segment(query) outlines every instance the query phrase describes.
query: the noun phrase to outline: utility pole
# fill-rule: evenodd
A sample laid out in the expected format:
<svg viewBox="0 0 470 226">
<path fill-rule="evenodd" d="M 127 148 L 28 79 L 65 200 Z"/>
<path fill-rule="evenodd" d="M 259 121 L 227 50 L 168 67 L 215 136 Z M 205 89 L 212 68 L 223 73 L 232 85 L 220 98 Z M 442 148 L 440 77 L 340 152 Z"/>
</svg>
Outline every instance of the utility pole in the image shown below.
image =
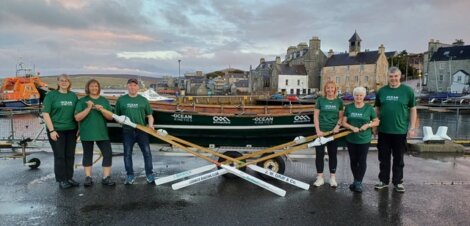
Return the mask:
<svg viewBox="0 0 470 226">
<path fill-rule="evenodd" d="M 178 59 L 178 83 L 177 84 L 178 88 L 180 88 L 181 90 L 180 83 L 180 78 L 181 80 L 180 75 L 180 67 L 181 59 Z"/>
</svg>

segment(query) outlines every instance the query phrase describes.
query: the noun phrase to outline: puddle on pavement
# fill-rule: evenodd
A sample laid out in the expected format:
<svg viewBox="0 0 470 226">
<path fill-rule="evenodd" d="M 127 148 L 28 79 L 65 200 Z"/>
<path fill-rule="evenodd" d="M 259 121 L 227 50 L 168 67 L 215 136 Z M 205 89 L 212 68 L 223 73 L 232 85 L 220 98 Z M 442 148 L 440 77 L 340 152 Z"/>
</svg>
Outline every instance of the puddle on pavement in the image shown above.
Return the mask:
<svg viewBox="0 0 470 226">
<path fill-rule="evenodd" d="M 47 207 L 47 209 L 44 205 L 40 205 L 31 203 L 26 203 L 0 202 L 0 215 L 16 215 L 32 213 L 32 212 L 46 209 L 51 210 L 51 208 L 56 208 L 54 207 Z"/>
</svg>

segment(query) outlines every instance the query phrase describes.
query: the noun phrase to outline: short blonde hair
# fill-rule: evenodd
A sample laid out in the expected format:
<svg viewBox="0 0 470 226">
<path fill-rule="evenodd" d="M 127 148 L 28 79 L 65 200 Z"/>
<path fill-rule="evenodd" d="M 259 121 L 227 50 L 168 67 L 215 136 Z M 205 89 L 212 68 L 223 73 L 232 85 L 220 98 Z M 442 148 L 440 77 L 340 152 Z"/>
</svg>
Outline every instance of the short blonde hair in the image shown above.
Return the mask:
<svg viewBox="0 0 470 226">
<path fill-rule="evenodd" d="M 357 94 L 361 94 L 366 95 L 367 91 L 364 87 L 360 86 L 353 89 L 353 96 L 355 96 Z"/>
<path fill-rule="evenodd" d="M 70 79 L 69 75 L 65 74 L 61 74 L 61 75 L 57 77 L 57 79 L 58 83 L 61 79 L 66 79 L 68 81 L 69 85 L 67 88 L 67 91 L 71 91 L 70 90 L 72 86 L 72 83 Z M 61 89 L 60 88 L 59 84 L 57 87 L 57 90 Z"/>
<path fill-rule="evenodd" d="M 326 96 L 326 89 L 328 85 L 333 85 L 335 88 L 335 92 L 334 90 L 335 96 L 336 98 L 338 94 L 337 89 L 338 89 L 336 83 L 334 81 L 330 80 L 329 80 L 327 81 L 326 81 L 323 87 L 323 95 Z"/>
</svg>

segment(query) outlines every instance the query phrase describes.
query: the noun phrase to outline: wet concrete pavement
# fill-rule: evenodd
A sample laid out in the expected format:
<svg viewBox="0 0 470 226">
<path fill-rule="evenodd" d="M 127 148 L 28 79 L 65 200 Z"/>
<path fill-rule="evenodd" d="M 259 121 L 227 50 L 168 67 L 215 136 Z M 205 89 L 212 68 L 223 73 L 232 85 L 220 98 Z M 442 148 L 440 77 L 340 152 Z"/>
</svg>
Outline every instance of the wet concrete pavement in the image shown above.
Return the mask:
<svg viewBox="0 0 470 226">
<path fill-rule="evenodd" d="M 377 182 L 378 164 L 376 151 L 370 151 L 368 158 L 368 167 L 364 181 L 365 190 L 361 195 L 350 192 L 347 185 L 352 181 L 347 151 L 339 151 L 337 175 L 339 185 L 338 189 L 333 189 L 327 184 L 319 188 L 312 187 L 306 191 L 278 181 L 268 180 L 269 182 L 286 190 L 288 195 L 281 197 L 240 179 L 227 179 L 220 177 L 176 191 L 172 190 L 171 183 L 159 186 L 147 185 L 143 174 L 143 163 L 141 154 L 136 150 L 134 157 L 134 166 L 139 175 L 134 185 L 123 185 L 122 180 L 125 174 L 122 157 L 118 156 L 113 158 L 113 176 L 119 183 L 114 187 L 105 187 L 98 183 L 101 169 L 99 162 L 94 168 L 95 185 L 90 188 L 81 187 L 61 190 L 55 182 L 52 165 L 53 161 L 52 153 L 46 152 L 33 153 L 29 158 L 35 157 L 41 159 L 42 164 L 36 171 L 22 165 L 21 159 L 0 159 L 0 225 L 470 225 L 470 156 L 460 155 L 425 155 L 417 156 L 407 155 L 405 161 L 405 179 L 406 193 L 400 194 L 393 191 L 392 187 L 383 191 L 375 191 L 372 186 Z M 154 167 L 158 177 L 168 175 L 208 164 L 202 160 L 192 157 L 177 157 L 159 156 L 154 154 Z M 309 183 L 313 182 L 315 173 L 314 158 L 288 160 L 286 175 Z M 82 182 L 84 178 L 83 169 L 77 168 L 75 172 L 75 180 Z M 76 162 L 81 161 L 81 155 L 77 155 Z M 1 155 L 9 154 L 2 150 Z"/>
</svg>

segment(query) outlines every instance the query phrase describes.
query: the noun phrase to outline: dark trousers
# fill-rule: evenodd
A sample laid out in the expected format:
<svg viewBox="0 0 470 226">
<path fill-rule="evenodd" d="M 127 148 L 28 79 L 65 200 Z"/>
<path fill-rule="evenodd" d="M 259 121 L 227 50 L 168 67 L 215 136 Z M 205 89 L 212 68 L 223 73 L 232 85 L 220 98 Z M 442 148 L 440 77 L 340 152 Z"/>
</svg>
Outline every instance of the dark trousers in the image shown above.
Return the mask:
<svg viewBox="0 0 470 226">
<path fill-rule="evenodd" d="M 69 179 L 72 179 L 74 170 L 74 164 L 76 143 L 77 137 L 76 135 L 78 130 L 74 129 L 75 130 L 57 131 L 59 137 L 56 142 L 50 138 L 50 134 L 48 133 L 49 142 L 53 151 L 54 155 L 54 171 L 57 182 L 65 181 Z"/>
<path fill-rule="evenodd" d="M 134 144 L 137 143 L 141 150 L 144 160 L 145 169 L 146 175 L 153 174 L 153 168 L 152 157 L 150 148 L 149 143 L 149 138 L 147 133 L 134 129 L 123 129 L 123 135 L 124 157 L 124 162 L 127 175 L 134 175 L 132 155 L 133 149 Z"/>
<path fill-rule="evenodd" d="M 93 162 L 92 160 L 93 156 L 94 143 L 96 142 L 96 143 L 100 150 L 103 157 L 102 163 L 102 167 L 110 167 L 112 164 L 112 153 L 111 144 L 109 140 L 103 140 L 99 141 L 82 141 L 83 151 L 83 157 L 82 162 L 83 166 L 92 166 Z"/>
<path fill-rule="evenodd" d="M 329 159 L 328 161 L 329 163 L 329 170 L 332 175 L 336 172 L 337 162 L 337 154 L 338 144 L 336 140 L 333 140 L 324 145 L 319 146 L 315 147 L 316 153 L 316 159 L 315 161 L 316 165 L 317 173 L 323 173 L 324 169 L 324 164 L 325 146 L 327 147 Z"/>
<path fill-rule="evenodd" d="M 350 165 L 351 169 L 354 179 L 354 181 L 357 181 L 362 182 L 364 176 L 367 168 L 367 156 L 370 144 L 371 143 L 359 144 L 348 143 L 347 144 L 350 160 Z"/>
<path fill-rule="evenodd" d="M 404 157 L 404 153 L 406 150 L 406 145 L 407 141 L 406 138 L 406 134 L 396 134 L 378 133 L 378 157 L 380 164 L 379 180 L 387 185 L 390 181 L 390 170 L 392 167 L 392 183 L 395 185 L 403 183 L 403 179 Z M 391 156 L 393 156 L 393 164 L 391 167 Z"/>
</svg>

